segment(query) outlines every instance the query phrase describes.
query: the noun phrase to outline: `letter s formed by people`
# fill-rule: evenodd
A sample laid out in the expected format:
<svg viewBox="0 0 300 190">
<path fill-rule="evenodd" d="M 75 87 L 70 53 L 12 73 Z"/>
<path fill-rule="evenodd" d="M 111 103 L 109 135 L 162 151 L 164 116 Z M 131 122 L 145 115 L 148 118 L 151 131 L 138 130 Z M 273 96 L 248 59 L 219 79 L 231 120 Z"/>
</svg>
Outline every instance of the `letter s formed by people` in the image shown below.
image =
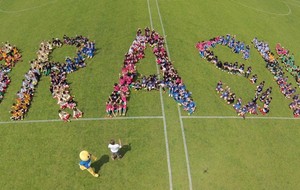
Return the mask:
<svg viewBox="0 0 300 190">
<path fill-rule="evenodd" d="M 243 77 L 247 79 L 253 84 L 257 83 L 258 78 L 257 74 L 252 74 L 252 67 L 250 66 L 247 67 L 243 64 L 237 62 L 233 63 L 228 62 L 219 60 L 218 55 L 217 57 L 211 49 L 214 48 L 218 45 L 222 45 L 230 48 L 232 53 L 241 54 L 243 59 L 245 60 L 249 59 L 250 55 L 250 46 L 245 44 L 245 43 L 237 40 L 235 35 L 228 34 L 224 36 L 218 36 L 207 41 L 202 41 L 197 43 L 196 46 L 199 52 L 200 57 L 215 65 L 215 67 L 230 74 L 232 74 L 240 77 L 245 76 Z M 243 105 L 240 97 L 235 105 L 233 104 L 236 98 L 235 93 L 231 91 L 230 86 L 222 87 L 222 81 L 220 80 L 217 85 L 216 89 L 218 93 L 221 93 L 220 98 L 224 99 L 228 104 L 232 104 L 236 112 L 240 115 L 244 117 L 246 113 L 254 114 L 258 114 L 257 110 L 259 109 L 262 114 L 264 115 L 269 112 L 269 106 L 272 99 L 271 94 L 272 88 L 270 87 L 263 91 L 264 86 L 265 82 L 263 80 L 256 88 L 255 93 L 253 98 L 249 102 Z M 257 101 L 261 101 L 263 105 L 262 107 L 259 106 Z"/>
</svg>

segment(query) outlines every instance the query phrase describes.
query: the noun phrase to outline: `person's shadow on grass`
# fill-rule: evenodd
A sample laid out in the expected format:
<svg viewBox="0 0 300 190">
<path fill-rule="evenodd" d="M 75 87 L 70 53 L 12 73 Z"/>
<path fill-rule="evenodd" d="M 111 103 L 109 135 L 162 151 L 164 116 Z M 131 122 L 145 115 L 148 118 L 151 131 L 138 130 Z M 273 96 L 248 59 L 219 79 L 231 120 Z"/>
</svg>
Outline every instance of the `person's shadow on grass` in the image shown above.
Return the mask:
<svg viewBox="0 0 300 190">
<path fill-rule="evenodd" d="M 103 165 L 109 162 L 109 156 L 107 155 L 102 155 L 100 159 L 92 163 L 91 166 L 92 167 L 94 168 L 96 173 L 98 173 Z"/>
<path fill-rule="evenodd" d="M 120 150 L 119 149 L 120 153 L 120 154 L 122 157 L 123 158 L 127 152 L 131 150 L 131 143 L 128 144 L 125 145 L 124 144 Z"/>
</svg>

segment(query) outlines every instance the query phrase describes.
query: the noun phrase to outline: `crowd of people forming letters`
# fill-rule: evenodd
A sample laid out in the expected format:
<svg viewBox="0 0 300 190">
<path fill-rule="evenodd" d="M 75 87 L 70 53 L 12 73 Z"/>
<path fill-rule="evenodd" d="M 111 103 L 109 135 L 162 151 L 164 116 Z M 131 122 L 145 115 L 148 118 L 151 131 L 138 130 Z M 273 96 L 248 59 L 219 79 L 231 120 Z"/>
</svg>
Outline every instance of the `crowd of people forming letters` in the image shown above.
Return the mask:
<svg viewBox="0 0 300 190">
<path fill-rule="evenodd" d="M 294 117 L 298 117 L 300 113 L 300 98 L 298 94 L 296 96 L 296 87 L 293 87 L 291 83 L 288 83 L 288 76 L 284 76 L 285 70 L 291 74 L 296 80 L 299 87 L 300 85 L 300 68 L 294 65 L 294 54 L 289 54 L 289 50 L 283 48 L 280 43 L 276 45 L 276 49 L 277 57 L 270 50 L 269 46 L 266 42 L 260 41 L 255 38 L 251 41 L 255 47 L 266 62 L 266 67 L 274 76 L 275 80 L 279 86 L 280 90 L 285 97 L 289 99 L 291 98 L 293 101 L 289 106 L 293 111 Z M 250 47 L 243 45 L 245 44 L 236 40 L 234 35 L 227 34 L 226 36 L 219 36 L 207 41 L 197 42 L 196 47 L 199 51 L 200 56 L 216 66 L 218 68 L 231 74 L 237 74 L 241 76 L 245 76 L 247 79 L 251 75 L 252 69 L 250 65 L 246 70 L 244 64 L 239 64 L 238 62 L 232 63 L 224 62 L 223 64 L 218 58 L 211 49 L 218 45 L 222 45 L 227 46 L 232 49 L 232 52 L 237 53 L 242 53 L 245 60 L 249 58 Z M 231 92 L 230 88 L 227 86 L 223 89 L 223 84 L 220 80 L 216 86 L 216 91 L 220 94 L 220 98 L 224 99 L 228 104 L 232 104 L 233 108 L 236 110 L 237 114 L 245 118 L 245 114 L 249 113 L 252 114 L 257 114 L 259 110 L 263 115 L 267 114 L 270 110 L 269 106 L 272 100 L 271 94 L 272 90 L 272 87 L 267 88 L 265 91 L 263 90 L 265 83 L 263 80 L 256 88 L 254 98 L 245 105 L 242 105 L 242 98 L 236 98 L 235 93 Z M 257 83 L 257 74 L 253 74 L 249 79 L 252 84 Z M 279 66 L 279 59 L 284 66 Z M 257 101 L 258 100 L 263 104 L 259 106 Z"/>
<path fill-rule="evenodd" d="M 11 81 L 8 75 L 9 71 L 10 72 L 17 62 L 21 60 L 21 56 L 22 57 L 20 52 L 16 46 L 12 45 L 8 42 L 5 42 L 0 48 L 0 61 L 4 61 L 6 63 L 0 65 L 0 104 L 3 99 L 7 88 Z"/>
<path fill-rule="evenodd" d="M 257 50 L 263 58 L 266 64 L 266 68 L 273 74 L 274 78 L 278 85 L 281 93 L 288 99 L 292 99 L 292 103 L 289 104 L 289 108 L 293 111 L 294 117 L 299 117 L 300 113 L 300 99 L 299 94 L 296 94 L 297 87 L 292 85 L 293 84 L 287 81 L 289 77 L 285 75 L 288 71 L 296 80 L 298 86 L 300 86 L 300 68 L 294 65 L 294 55 L 289 53 L 289 51 L 283 47 L 279 43 L 275 46 L 277 57 L 271 51 L 269 46 L 267 42 L 261 41 L 260 42 L 257 38 L 253 38 L 252 42 Z M 279 65 L 280 60 L 283 66 Z"/>
<path fill-rule="evenodd" d="M 242 75 L 248 78 L 251 74 L 252 70 L 251 66 L 250 66 L 246 68 L 244 64 L 239 64 L 238 62 L 232 63 L 228 62 L 224 62 L 224 63 L 218 59 L 218 56 L 214 55 L 214 52 L 210 49 L 216 47 L 216 45 L 221 45 L 229 47 L 232 51 L 233 52 L 239 54 L 240 52 L 245 60 L 249 59 L 250 53 L 250 47 L 244 44 L 244 42 L 237 41 L 235 36 L 230 36 L 232 35 L 228 34 L 225 36 L 218 36 L 214 38 L 207 41 L 198 42 L 196 45 L 197 50 L 198 49 L 200 56 L 213 64 L 218 68 L 231 74 L 235 74 Z"/>
<path fill-rule="evenodd" d="M 127 101 L 131 90 L 148 90 L 146 91 L 157 90 L 168 91 L 170 97 L 171 97 L 190 115 L 195 111 L 196 105 L 191 96 L 191 92 L 188 91 L 177 71 L 173 66 L 171 61 L 164 46 L 165 42 L 164 37 L 159 35 L 155 30 L 150 30 L 147 26 L 144 30 L 144 35 L 141 29 L 137 30 L 136 36 L 125 56 L 119 79 L 119 82 L 114 84 L 113 90 L 106 103 L 106 112 L 108 117 L 115 117 L 119 115 L 126 115 L 127 105 Z M 162 74 L 162 77 L 156 74 L 148 76 L 142 76 L 137 72 L 136 65 L 139 61 L 145 57 L 145 50 L 147 47 L 147 43 L 151 48 L 156 58 L 156 62 L 159 66 Z"/>
<path fill-rule="evenodd" d="M 177 71 L 173 66 L 171 61 L 164 46 L 165 42 L 164 37 L 159 35 L 155 30 L 150 30 L 147 26 L 142 34 L 142 30 L 138 29 L 134 40 L 125 56 L 118 83 L 114 83 L 113 90 L 106 103 L 106 112 L 108 117 L 126 116 L 128 98 L 131 90 L 145 90 L 149 91 L 156 90 L 161 90 L 168 93 L 189 115 L 195 111 L 196 105 L 191 96 L 192 93 L 188 91 Z M 37 52 L 37 59 L 30 61 L 31 68 L 24 76 L 20 90 L 16 94 L 17 98 L 10 111 L 12 120 L 22 120 L 28 111 L 36 87 L 42 74 L 50 76 L 51 82 L 50 91 L 53 98 L 57 99 L 57 103 L 60 107 L 58 114 L 63 121 L 70 121 L 71 115 L 64 110 L 67 108 L 73 111 L 73 118 L 79 119 L 84 114 L 77 108 L 77 104 L 70 92 L 69 85 L 67 81 L 67 74 L 86 66 L 85 60 L 94 56 L 95 50 L 95 43 L 82 36 L 77 36 L 73 38 L 64 35 L 62 40 L 55 38 L 50 41 L 42 41 Z M 289 106 L 293 111 L 294 117 L 300 116 L 300 96 L 296 92 L 296 88 L 292 84 L 288 82 L 288 76 L 285 76 L 285 72 L 291 73 L 300 87 L 300 68 L 294 65 L 294 55 L 279 44 L 276 45 L 276 49 L 277 57 L 272 53 L 267 43 L 254 38 L 252 42 L 254 46 L 266 62 L 266 68 L 273 74 L 282 94 L 288 99 L 293 99 Z M 245 60 L 249 59 L 250 51 L 250 47 L 241 42 L 236 39 L 235 35 L 228 34 L 225 36 L 218 36 L 210 40 L 196 43 L 196 47 L 199 51 L 200 56 L 216 66 L 220 70 L 226 71 L 231 74 L 236 74 L 248 78 L 252 84 L 256 84 L 258 78 L 256 74 L 252 74 L 252 70 L 251 66 L 245 68 L 244 64 L 224 62 L 220 61 L 211 49 L 219 45 L 223 45 L 229 47 L 234 53 L 241 54 Z M 223 82 L 219 81 L 216 86 L 216 90 L 222 99 L 232 106 L 239 116 L 245 117 L 246 113 L 253 114 L 258 114 L 259 110 L 263 115 L 267 114 L 270 110 L 269 106 L 272 100 L 271 94 L 272 88 L 270 87 L 264 90 L 265 81 L 262 81 L 256 86 L 255 95 L 251 101 L 243 106 L 241 98 L 237 98 L 235 94 L 227 85 L 223 87 Z M 2 99 L 10 80 L 7 74 L 12 68 L 22 57 L 19 50 L 14 46 L 6 42 L 0 49 L 0 61 L 4 60 L 5 64 L 0 67 L 0 103 Z M 155 74 L 148 76 L 143 76 L 137 72 L 136 65 L 141 59 L 145 58 L 145 50 L 147 46 L 151 47 L 162 74 Z M 50 61 L 50 56 L 54 49 L 64 45 L 71 45 L 77 47 L 77 52 L 74 58 L 67 57 L 64 63 L 54 62 Z M 284 65 L 280 67 L 279 59 Z M 259 107 L 257 100 L 261 102 Z"/>
<path fill-rule="evenodd" d="M 191 96 L 191 92 L 189 92 L 169 59 L 164 44 L 164 38 L 154 31 L 146 27 L 143 35 L 141 29 L 137 29 L 136 37 L 125 56 L 123 65 L 119 79 L 119 82 L 114 84 L 113 90 L 106 104 L 106 112 L 109 117 L 113 117 L 126 114 L 127 106 L 127 101 L 131 90 L 157 90 L 168 91 L 170 97 L 171 97 L 191 115 L 195 110 L 196 105 Z M 50 76 L 51 83 L 50 90 L 52 97 L 56 99 L 60 109 L 58 112 L 60 119 L 66 122 L 70 121 L 71 114 L 64 110 L 67 108 L 73 111 L 73 118 L 81 118 L 83 113 L 77 108 L 77 104 L 70 92 L 70 88 L 67 79 L 67 74 L 73 72 L 82 67 L 86 67 L 85 59 L 92 58 L 95 52 L 95 46 L 94 42 L 89 41 L 86 37 L 78 36 L 71 38 L 65 35 L 62 40 L 56 38 L 51 41 L 42 41 L 37 52 L 37 59 L 30 61 L 31 67 L 29 71 L 24 76 L 20 90 L 16 94 L 17 98 L 10 111 L 12 120 L 22 120 L 28 111 L 37 85 L 42 75 Z M 143 76 L 137 73 L 136 64 L 141 59 L 145 57 L 144 51 L 148 45 L 153 48 L 153 52 L 156 58 L 156 62 L 159 66 L 162 73 L 162 78 L 157 73 L 149 76 Z M 77 47 L 77 52 L 74 58 L 67 57 L 64 63 L 50 61 L 50 56 L 55 48 L 61 47 L 64 45 L 72 45 Z"/>
<path fill-rule="evenodd" d="M 10 111 L 12 120 L 23 120 L 24 116 L 28 111 L 34 94 L 36 85 L 37 85 L 42 74 L 50 77 L 51 83 L 50 90 L 52 97 L 56 99 L 60 107 L 58 114 L 61 120 L 68 122 L 71 115 L 64 110 L 67 108 L 73 111 L 73 118 L 78 119 L 84 114 L 77 108 L 77 104 L 70 92 L 69 85 L 67 81 L 67 74 L 86 66 L 85 59 L 92 58 L 95 52 L 95 43 L 91 41 L 87 38 L 82 36 L 77 36 L 73 38 L 64 35 L 63 40 L 56 38 L 51 41 L 42 41 L 37 52 L 37 59 L 30 61 L 31 67 L 27 73 L 24 76 L 20 90 L 16 94 L 17 98 Z M 76 46 L 77 50 L 76 56 L 73 58 L 68 57 L 65 59 L 65 63 L 54 62 L 50 61 L 50 56 L 54 49 L 62 47 L 64 45 L 69 45 Z"/>
</svg>

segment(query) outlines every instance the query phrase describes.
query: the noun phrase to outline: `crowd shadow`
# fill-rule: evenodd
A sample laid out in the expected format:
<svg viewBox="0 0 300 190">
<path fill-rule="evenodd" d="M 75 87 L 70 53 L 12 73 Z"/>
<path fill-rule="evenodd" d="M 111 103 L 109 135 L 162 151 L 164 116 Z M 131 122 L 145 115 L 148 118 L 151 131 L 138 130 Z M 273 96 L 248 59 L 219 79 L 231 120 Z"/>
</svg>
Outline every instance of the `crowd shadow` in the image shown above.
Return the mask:
<svg viewBox="0 0 300 190">
<path fill-rule="evenodd" d="M 120 154 L 122 157 L 123 158 L 127 152 L 131 150 L 131 143 L 125 145 L 124 144 L 120 150 L 119 149 Z"/>
<path fill-rule="evenodd" d="M 96 173 L 98 173 L 103 165 L 109 162 L 109 156 L 107 155 L 102 155 L 100 159 L 92 163 L 91 166 L 92 167 L 94 168 Z"/>
</svg>

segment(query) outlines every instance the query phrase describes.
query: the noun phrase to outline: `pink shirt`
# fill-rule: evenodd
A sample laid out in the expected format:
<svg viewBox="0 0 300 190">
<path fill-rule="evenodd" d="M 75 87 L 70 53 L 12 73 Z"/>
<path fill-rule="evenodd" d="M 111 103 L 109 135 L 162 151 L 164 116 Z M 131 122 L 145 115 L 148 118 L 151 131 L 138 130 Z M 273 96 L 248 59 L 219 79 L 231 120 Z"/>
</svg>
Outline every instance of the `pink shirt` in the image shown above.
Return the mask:
<svg viewBox="0 0 300 190">
<path fill-rule="evenodd" d="M 128 87 L 126 86 L 122 86 L 121 89 L 122 92 L 127 92 L 128 91 Z"/>
<path fill-rule="evenodd" d="M 106 106 L 106 110 L 112 110 L 112 104 L 107 104 Z"/>
<path fill-rule="evenodd" d="M 117 86 L 114 86 L 114 91 L 119 91 L 120 89 L 119 85 L 115 85 Z"/>
<path fill-rule="evenodd" d="M 122 85 L 124 85 L 126 82 L 127 81 L 123 78 L 124 79 L 120 78 L 119 80 L 119 84 Z"/>
</svg>

